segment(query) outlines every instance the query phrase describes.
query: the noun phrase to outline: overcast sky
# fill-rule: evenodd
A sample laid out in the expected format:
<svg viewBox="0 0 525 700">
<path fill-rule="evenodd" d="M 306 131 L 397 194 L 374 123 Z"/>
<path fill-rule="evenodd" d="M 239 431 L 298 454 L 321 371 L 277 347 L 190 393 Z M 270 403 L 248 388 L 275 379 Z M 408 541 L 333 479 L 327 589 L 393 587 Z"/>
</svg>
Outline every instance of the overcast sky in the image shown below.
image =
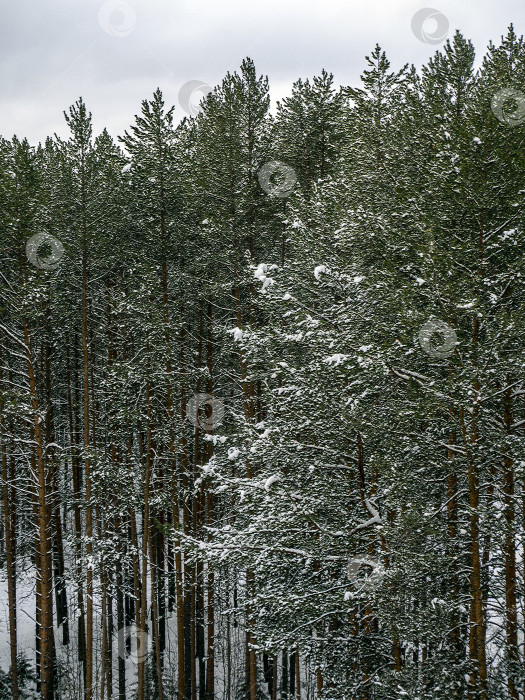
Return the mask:
<svg viewBox="0 0 525 700">
<path fill-rule="evenodd" d="M 54 133 L 67 135 L 62 112 L 81 95 L 93 114 L 96 134 L 106 125 L 113 135 L 121 133 L 133 120 L 142 99 L 149 98 L 158 85 L 164 93 L 167 103 L 176 105 L 177 120 L 186 114 L 178 103 L 179 90 L 186 82 L 198 80 L 210 85 L 217 84 L 228 70 L 235 71 L 244 57 L 253 57 L 258 71 L 269 76 L 273 103 L 287 94 L 295 79 L 311 77 L 324 68 L 333 73 L 338 84 L 358 84 L 365 57 L 379 42 L 395 69 L 407 62 L 420 65 L 442 45 L 447 28 L 449 38 L 457 28 L 473 41 L 479 57 L 491 39 L 496 43 L 512 21 L 518 34 L 524 31 L 525 9 L 521 0 L 422 0 L 156 0 L 0 0 L 0 135 L 10 139 L 14 133 L 35 143 Z M 425 7 L 435 11 L 423 13 Z"/>
</svg>

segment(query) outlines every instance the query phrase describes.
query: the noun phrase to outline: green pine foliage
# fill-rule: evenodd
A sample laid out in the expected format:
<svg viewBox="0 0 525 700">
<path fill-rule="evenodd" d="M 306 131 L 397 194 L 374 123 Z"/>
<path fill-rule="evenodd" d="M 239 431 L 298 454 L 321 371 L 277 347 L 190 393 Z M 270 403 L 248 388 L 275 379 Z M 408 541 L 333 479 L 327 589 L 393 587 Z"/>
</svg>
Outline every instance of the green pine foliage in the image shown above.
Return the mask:
<svg viewBox="0 0 525 700">
<path fill-rule="evenodd" d="M 184 694 L 191 699 L 192 663 L 200 697 L 247 697 L 251 678 L 254 697 L 291 699 L 292 685 L 301 682 L 301 698 L 351 699 L 519 698 L 525 683 L 523 650 L 525 389 L 524 363 L 525 309 L 525 43 L 511 28 L 498 46 L 491 44 L 477 70 L 473 45 L 458 32 L 420 70 L 408 65 L 395 70 L 379 45 L 367 57 L 360 87 L 337 86 L 329 72 L 298 80 L 271 115 L 269 83 L 248 58 L 205 97 L 199 115 L 177 121 L 158 88 L 116 143 L 106 130 L 94 137 L 91 115 L 81 98 L 64 114 L 71 136 L 32 147 L 25 139 L 0 140 L 0 435 L 9 517 L 3 520 L 2 566 L 6 561 L 5 521 L 14 528 L 17 573 L 40 571 L 35 542 L 38 488 L 45 490 L 54 569 L 57 698 L 82 697 L 84 613 L 87 570 L 94 576 L 95 680 L 135 697 L 138 665 L 117 659 L 116 626 L 137 622 L 142 595 L 149 638 L 144 697 L 176 697 L 184 668 Z M 18 664 L 19 697 L 39 687 L 35 656 Z M 44 483 L 36 486 L 36 425 L 43 425 Z M 11 674 L 0 672 L 0 698 L 10 697 Z M 57 615 L 56 602 L 67 606 L 68 635 Z M 184 659 L 177 658 L 177 626 L 184 636 Z M 32 253 L 25 245 L 35 234 L 44 237 Z M 195 413 L 195 398 L 205 394 L 211 401 Z M 36 376 L 36 398 L 31 388 L 30 365 Z M 88 386 L 88 426 L 83 410 Z M 90 464 L 88 501 L 85 463 Z M 86 533 L 88 510 L 94 531 Z M 208 666 L 213 650 L 215 679 Z"/>
</svg>

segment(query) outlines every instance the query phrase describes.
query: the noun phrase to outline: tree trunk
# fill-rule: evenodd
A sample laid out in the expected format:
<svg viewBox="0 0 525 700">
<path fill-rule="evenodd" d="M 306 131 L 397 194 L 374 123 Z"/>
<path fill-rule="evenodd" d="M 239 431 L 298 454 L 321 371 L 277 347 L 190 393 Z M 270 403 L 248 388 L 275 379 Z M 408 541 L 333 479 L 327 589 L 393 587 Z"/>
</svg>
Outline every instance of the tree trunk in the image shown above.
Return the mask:
<svg viewBox="0 0 525 700">
<path fill-rule="evenodd" d="M 17 614 L 16 579 L 16 531 L 13 526 L 16 522 L 15 500 L 10 496 L 14 495 L 14 465 L 10 471 L 8 456 L 8 438 L 4 415 L 4 402 L 1 396 L 4 391 L 3 372 L 2 368 L 3 364 L 2 349 L 0 344 L 0 435 L 2 470 L 3 494 L 3 508 L 5 539 L 5 551 L 7 570 L 8 598 L 10 653 L 11 666 L 10 670 L 11 680 L 11 690 L 13 700 L 18 700 L 19 696 L 18 687 L 17 658 Z"/>
<path fill-rule="evenodd" d="M 36 574 L 40 582 L 40 692 L 42 700 L 53 700 L 54 696 L 55 664 L 55 655 L 53 625 L 53 607 L 52 560 L 51 553 L 52 547 L 49 517 L 50 511 L 47 498 L 47 473 L 45 461 L 45 451 L 36 381 L 30 343 L 29 329 L 26 319 L 23 320 L 24 345 L 28 375 L 32 412 L 32 426 L 36 450 L 36 472 L 34 476 L 36 487 L 36 498 L 38 513 L 38 559 L 39 569 Z"/>
<path fill-rule="evenodd" d="M 513 700 L 518 700 L 519 696 L 516 683 L 519 672 L 518 631 L 516 596 L 516 567 L 515 534 L 514 467 L 512 458 L 506 453 L 504 459 L 504 494 L 506 529 L 505 536 L 505 598 L 506 620 L 506 639 L 508 671 L 508 689 L 509 697 Z M 512 405 L 512 388 L 507 388 L 504 397 L 504 425 L 508 436 L 511 432 L 513 420 Z M 510 444 L 506 448 L 510 453 Z M 510 385 L 510 378 L 506 380 Z"/>
<path fill-rule="evenodd" d="M 85 218 L 84 219 L 82 262 L 82 327 L 81 336 L 83 379 L 83 440 L 85 491 L 86 519 L 86 554 L 88 562 L 86 577 L 86 677 L 85 700 L 92 700 L 94 691 L 93 664 L 93 612 L 93 557 L 93 527 L 90 440 L 90 398 L 88 332 L 88 292 L 86 239 Z"/>
<path fill-rule="evenodd" d="M 82 568 L 82 526 L 80 506 L 81 494 L 81 463 L 79 457 L 78 432 L 76 428 L 78 423 L 76 407 L 74 400 L 77 385 L 76 381 L 72 390 L 72 376 L 70 364 L 69 335 L 66 333 L 66 374 L 67 392 L 69 435 L 71 450 L 71 463 L 73 487 L 73 504 L 75 535 L 74 539 L 75 555 L 75 572 L 77 584 L 78 625 L 77 629 L 78 639 L 78 659 L 82 663 L 84 695 L 86 691 L 86 649 L 85 616 Z M 76 370 L 73 375 L 76 380 Z M 76 365 L 76 351 L 74 357 Z"/>
</svg>

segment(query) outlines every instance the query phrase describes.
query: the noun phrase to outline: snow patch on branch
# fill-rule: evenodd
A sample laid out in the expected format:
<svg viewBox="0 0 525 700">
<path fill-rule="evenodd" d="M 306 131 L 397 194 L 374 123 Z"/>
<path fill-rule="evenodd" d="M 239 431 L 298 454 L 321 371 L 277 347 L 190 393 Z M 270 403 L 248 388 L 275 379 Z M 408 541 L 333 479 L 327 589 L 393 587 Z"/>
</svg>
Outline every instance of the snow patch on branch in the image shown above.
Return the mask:
<svg viewBox="0 0 525 700">
<path fill-rule="evenodd" d="M 320 275 L 324 273 L 325 275 L 329 272 L 326 266 L 324 265 L 320 265 L 314 268 L 314 275 L 315 279 L 319 281 L 320 279 Z"/>
<path fill-rule="evenodd" d="M 355 529 L 360 530 L 369 527 L 373 525 L 382 525 L 382 520 L 378 511 L 372 504 L 369 499 L 364 498 L 366 508 L 369 513 L 372 517 L 368 521 L 360 523 Z"/>
<path fill-rule="evenodd" d="M 280 479 L 279 475 L 272 475 L 265 481 L 264 488 L 267 491 L 269 491 L 271 485 Z"/>
<path fill-rule="evenodd" d="M 323 362 L 330 365 L 331 366 L 337 366 L 343 362 L 347 359 L 347 355 L 341 354 L 342 353 L 338 353 L 324 359 Z"/>
<path fill-rule="evenodd" d="M 260 263 L 255 270 L 254 273 L 255 278 L 259 280 L 262 284 L 262 291 L 264 292 L 268 286 L 274 284 L 274 279 L 270 277 L 267 277 L 266 273 L 270 270 L 276 268 L 275 264 L 270 266 L 264 263 Z"/>
</svg>

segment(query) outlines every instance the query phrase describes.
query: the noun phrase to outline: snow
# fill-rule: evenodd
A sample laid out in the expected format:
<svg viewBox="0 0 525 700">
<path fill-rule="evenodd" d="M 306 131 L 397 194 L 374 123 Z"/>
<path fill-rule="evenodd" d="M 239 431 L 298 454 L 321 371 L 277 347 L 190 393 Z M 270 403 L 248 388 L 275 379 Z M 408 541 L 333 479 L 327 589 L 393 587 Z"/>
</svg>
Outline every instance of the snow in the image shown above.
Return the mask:
<svg viewBox="0 0 525 700">
<path fill-rule="evenodd" d="M 375 524 L 382 525 L 382 521 L 379 513 L 376 509 L 372 504 L 370 500 L 365 498 L 365 505 L 369 513 L 372 517 L 368 521 L 360 523 L 356 528 L 356 530 L 363 529 Z"/>
<path fill-rule="evenodd" d="M 325 265 L 320 265 L 314 268 L 314 275 L 315 279 L 319 281 L 320 279 L 320 275 L 324 273 L 325 274 L 329 271 Z"/>
<path fill-rule="evenodd" d="M 324 362 L 332 366 L 337 366 L 347 359 L 347 356 L 343 354 L 339 353 L 338 353 L 324 359 L 323 362 Z"/>
<path fill-rule="evenodd" d="M 272 476 L 268 478 L 265 482 L 264 487 L 266 491 L 269 491 L 271 485 L 280 479 L 279 475 L 272 475 Z"/>
<path fill-rule="evenodd" d="M 275 268 L 275 266 L 271 266 L 268 269 L 268 265 L 264 263 L 260 263 L 255 270 L 254 273 L 255 278 L 259 280 L 262 284 L 262 291 L 264 292 L 267 288 L 269 286 L 274 283 L 274 280 L 266 275 L 269 269 Z"/>
</svg>

